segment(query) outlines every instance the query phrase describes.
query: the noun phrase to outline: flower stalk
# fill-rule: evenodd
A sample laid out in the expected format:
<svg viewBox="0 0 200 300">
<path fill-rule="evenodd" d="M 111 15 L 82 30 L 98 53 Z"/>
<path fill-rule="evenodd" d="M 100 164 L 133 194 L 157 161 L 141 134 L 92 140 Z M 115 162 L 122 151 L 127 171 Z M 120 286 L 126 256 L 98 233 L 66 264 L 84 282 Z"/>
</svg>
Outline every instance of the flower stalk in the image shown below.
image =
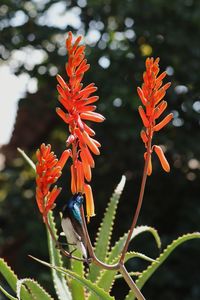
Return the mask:
<svg viewBox="0 0 200 300">
<path fill-rule="evenodd" d="M 132 223 L 129 231 L 128 234 L 124 247 L 122 251 L 120 259 L 120 263 L 124 263 L 125 255 L 128 249 L 128 248 L 131 238 L 134 229 L 137 223 L 138 219 L 141 209 L 143 201 L 146 183 L 147 180 L 148 168 L 151 155 L 151 139 L 149 139 L 147 149 L 147 155 L 145 161 L 142 179 L 140 191 L 136 209 L 135 213 L 133 217 Z M 151 130 L 150 133 L 151 135 Z"/>
<path fill-rule="evenodd" d="M 145 146 L 146 150 L 144 157 L 145 161 L 139 196 L 135 213 L 133 217 L 132 223 L 123 249 L 121 255 L 120 259 L 120 263 L 124 262 L 126 252 L 127 252 L 131 237 L 134 229 L 137 223 L 138 219 L 141 209 L 143 201 L 145 188 L 147 179 L 152 173 L 152 162 L 151 160 L 152 152 L 155 151 L 161 163 L 162 167 L 166 172 L 170 172 L 170 167 L 165 156 L 161 147 L 156 145 L 152 145 L 152 141 L 154 132 L 161 130 L 166 124 L 170 122 L 173 117 L 173 114 L 168 114 L 160 123 L 156 124 L 156 121 L 161 115 L 167 107 L 167 101 L 162 100 L 166 93 L 166 90 L 170 87 L 171 83 L 167 83 L 162 88 L 162 80 L 166 77 L 166 72 L 164 72 L 158 76 L 159 70 L 159 57 L 155 60 L 152 58 L 147 58 L 146 63 L 146 71 L 143 75 L 144 81 L 142 88 L 138 87 L 137 91 L 142 103 L 145 108 L 145 111 L 142 106 L 139 106 L 138 110 L 144 126 L 146 129 L 141 131 L 141 138 Z"/>
</svg>

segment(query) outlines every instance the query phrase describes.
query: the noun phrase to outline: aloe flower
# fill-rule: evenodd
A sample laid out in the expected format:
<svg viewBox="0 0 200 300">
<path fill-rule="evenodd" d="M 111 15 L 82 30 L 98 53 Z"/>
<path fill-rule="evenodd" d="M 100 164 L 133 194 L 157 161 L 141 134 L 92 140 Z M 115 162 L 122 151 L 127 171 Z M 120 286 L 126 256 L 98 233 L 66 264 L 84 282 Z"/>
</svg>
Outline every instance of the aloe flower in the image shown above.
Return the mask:
<svg viewBox="0 0 200 300">
<path fill-rule="evenodd" d="M 62 169 L 64 166 L 70 155 L 70 150 L 65 150 L 62 154 L 59 161 L 54 153 L 55 152 L 51 152 L 51 145 L 42 144 L 36 153 L 37 158 L 36 171 L 36 199 L 38 207 L 40 211 L 43 216 L 44 222 L 48 213 L 53 207 L 54 203 L 56 199 L 60 193 L 61 189 L 56 186 L 52 187 L 60 177 L 62 173 Z"/>
<path fill-rule="evenodd" d="M 100 155 L 99 147 L 102 145 L 94 138 L 95 131 L 86 124 L 86 121 L 101 122 L 105 119 L 101 114 L 95 112 L 96 108 L 94 104 L 100 97 L 92 95 L 97 89 L 94 83 L 92 83 L 84 87 L 82 82 L 84 74 L 90 67 L 85 56 L 85 45 L 79 45 L 81 39 L 80 35 L 73 43 L 73 37 L 71 32 L 69 32 L 66 42 L 66 48 L 68 52 L 68 62 L 66 65 L 66 72 L 68 76 L 68 80 L 67 82 L 59 75 L 57 75 L 58 84 L 57 88 L 59 95 L 58 101 L 62 104 L 63 109 L 57 107 L 56 111 L 59 116 L 68 126 L 70 134 L 66 142 L 67 148 L 71 147 L 72 152 L 71 153 L 72 160 L 71 171 L 71 190 L 73 194 L 80 193 L 85 194 L 86 198 L 86 210 L 88 219 L 94 215 L 94 206 L 91 186 L 87 183 L 91 181 L 91 170 L 95 165 L 93 155 Z"/>
<path fill-rule="evenodd" d="M 146 72 L 144 72 L 143 77 L 144 82 L 142 88 L 138 87 L 137 91 L 143 105 L 138 108 L 140 116 L 142 120 L 145 130 L 141 130 L 141 138 L 144 143 L 146 148 L 148 148 L 148 144 L 151 143 L 154 133 L 159 131 L 170 122 L 173 117 L 172 113 L 168 114 L 162 121 L 157 122 L 158 119 L 162 114 L 165 110 L 167 106 L 167 102 L 163 99 L 166 93 L 166 90 L 170 87 L 171 83 L 169 82 L 163 85 L 163 80 L 166 76 L 166 72 L 164 72 L 159 75 L 159 58 L 154 59 L 152 58 L 146 58 Z M 161 163 L 162 167 L 166 172 L 170 172 L 170 167 L 165 156 L 161 147 L 156 145 L 152 145 L 150 151 L 150 157 L 147 172 L 148 176 L 152 174 L 152 168 L 151 155 L 153 151 L 156 153 Z M 147 152 L 145 152 L 144 157 L 146 160 Z"/>
</svg>

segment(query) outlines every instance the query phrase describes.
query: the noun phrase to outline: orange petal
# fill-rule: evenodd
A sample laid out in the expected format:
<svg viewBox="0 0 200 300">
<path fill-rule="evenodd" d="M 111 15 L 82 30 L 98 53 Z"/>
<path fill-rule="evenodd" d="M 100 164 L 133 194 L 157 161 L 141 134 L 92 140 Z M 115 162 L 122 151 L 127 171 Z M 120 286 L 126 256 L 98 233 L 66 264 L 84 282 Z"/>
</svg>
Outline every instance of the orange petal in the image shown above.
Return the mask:
<svg viewBox="0 0 200 300">
<path fill-rule="evenodd" d="M 75 58 L 81 55 L 82 55 L 82 54 L 84 51 L 86 47 L 85 45 L 80 45 L 82 46 L 79 46 L 75 53 Z"/>
<path fill-rule="evenodd" d="M 67 63 L 66 66 L 66 71 L 68 76 L 71 77 L 73 76 L 73 72 L 72 67 L 70 63 Z"/>
<path fill-rule="evenodd" d="M 151 156 L 150 154 L 149 161 L 147 169 L 147 174 L 149 177 L 152 173 L 152 161 Z M 144 155 L 145 161 L 147 157 L 147 152 L 145 152 Z"/>
<path fill-rule="evenodd" d="M 77 69 L 75 73 L 76 73 L 76 77 L 77 76 L 84 73 L 90 68 L 90 64 L 86 64 L 84 67 Z M 92 93 L 98 89 L 96 88 L 97 89 L 93 89 L 91 93 L 90 91 L 89 94 Z"/>
<path fill-rule="evenodd" d="M 170 122 L 173 117 L 173 113 L 171 113 L 165 117 L 162 121 L 155 126 L 153 128 L 154 131 L 158 131 L 160 130 L 166 125 Z"/>
<path fill-rule="evenodd" d="M 70 101 L 69 102 L 68 98 L 64 97 L 66 98 L 64 98 L 59 95 L 58 98 L 59 102 L 63 105 L 65 109 L 69 111 L 72 107 L 72 105 Z"/>
<path fill-rule="evenodd" d="M 61 77 L 58 73 L 56 77 L 57 79 L 57 80 L 62 88 L 65 89 L 69 88 L 68 87 L 66 83 L 62 77 Z"/>
<path fill-rule="evenodd" d="M 143 129 L 140 134 L 142 141 L 146 144 L 148 142 L 148 138 L 145 131 Z"/>
<path fill-rule="evenodd" d="M 170 167 L 168 162 L 165 156 L 161 147 L 156 145 L 153 148 L 159 159 L 163 169 L 167 172 L 170 172 Z"/>
<path fill-rule="evenodd" d="M 92 105 L 86 106 L 80 106 L 80 108 L 77 104 L 77 109 L 79 113 L 90 112 L 92 112 L 96 110 L 96 106 Z"/>
<path fill-rule="evenodd" d="M 87 160 L 89 164 L 93 169 L 95 165 L 95 164 L 92 156 L 87 146 L 85 147 L 81 147 L 82 154 L 84 155 L 86 161 Z"/>
<path fill-rule="evenodd" d="M 37 203 L 40 213 L 44 214 L 43 213 L 44 209 L 44 203 L 43 196 L 39 188 L 37 186 L 36 191 L 36 199 Z"/>
<path fill-rule="evenodd" d="M 167 106 L 167 102 L 163 100 L 155 109 L 154 114 L 154 119 L 155 119 L 159 118 L 162 113 L 163 113 Z"/>
<path fill-rule="evenodd" d="M 87 63 L 87 59 L 83 59 L 80 64 L 76 70 L 77 71 L 81 68 L 85 66 Z M 83 57 L 81 58 L 84 58 L 84 54 Z M 77 66 L 77 63 L 76 64 Z"/>
<path fill-rule="evenodd" d="M 100 153 L 100 152 L 98 148 L 94 142 L 92 138 L 90 138 L 90 137 L 86 131 L 83 132 L 83 137 L 85 142 L 93 153 L 97 155 L 101 154 Z"/>
<path fill-rule="evenodd" d="M 165 90 L 166 90 L 171 86 L 171 82 L 169 82 L 165 84 L 162 88 Z"/>
<path fill-rule="evenodd" d="M 87 218 L 88 222 L 90 221 L 90 217 L 95 216 L 94 209 L 94 203 L 92 190 L 90 185 L 86 184 L 84 185 L 84 189 L 86 200 L 86 206 Z"/>
<path fill-rule="evenodd" d="M 85 147 L 86 147 L 86 144 L 83 136 L 83 132 L 81 132 L 79 128 L 76 128 L 74 131 L 82 145 Z"/>
<path fill-rule="evenodd" d="M 102 122 L 106 119 L 100 114 L 95 112 L 89 112 L 85 113 L 81 113 L 80 115 L 81 119 L 92 121 L 97 122 Z"/>
<path fill-rule="evenodd" d="M 149 122 L 143 109 L 142 106 L 139 106 L 138 110 L 141 118 L 145 127 L 149 127 Z"/>
<path fill-rule="evenodd" d="M 75 51 L 78 46 L 78 45 L 80 42 L 82 38 L 82 36 L 78 36 L 74 43 L 72 50 L 72 52 Z"/>
<path fill-rule="evenodd" d="M 68 33 L 68 38 L 66 40 L 66 47 L 68 51 L 71 47 L 72 43 L 72 33 L 70 30 Z"/>
<path fill-rule="evenodd" d="M 74 165 L 72 165 L 71 168 L 71 188 L 72 194 L 75 194 L 77 191 L 76 187 L 75 174 L 74 174 L 76 171 L 74 167 Z"/>
<path fill-rule="evenodd" d="M 67 150 L 65 150 L 62 154 L 57 164 L 57 166 L 60 166 L 61 168 L 62 169 L 67 161 L 71 153 L 71 150 L 69 149 Z"/>
<path fill-rule="evenodd" d="M 162 88 L 159 89 L 159 90 L 155 92 L 154 97 L 154 101 L 156 106 L 161 100 L 162 100 L 166 93 L 166 91 Z"/>
<path fill-rule="evenodd" d="M 90 104 L 95 102 L 98 101 L 99 97 L 100 96 L 92 96 L 88 98 L 87 97 L 86 104 Z"/>
<path fill-rule="evenodd" d="M 62 97 L 65 99 L 67 95 L 66 95 L 64 90 L 63 89 L 60 85 L 57 85 L 57 90 L 61 96 Z"/>
<path fill-rule="evenodd" d="M 77 171 L 77 192 L 79 192 L 83 193 L 84 185 L 84 176 L 82 163 L 78 160 L 76 165 Z"/>
<path fill-rule="evenodd" d="M 165 78 L 167 74 L 165 70 L 164 72 L 159 75 L 156 80 L 156 84 L 161 81 Z"/>
<path fill-rule="evenodd" d="M 69 124 L 69 115 L 64 112 L 63 110 L 58 107 L 56 108 L 56 112 L 61 118 L 65 123 Z"/>
<path fill-rule="evenodd" d="M 80 117 L 80 115 L 78 115 L 77 120 L 77 124 L 79 128 L 83 133 L 84 129 L 83 123 Z"/>
<path fill-rule="evenodd" d="M 94 136 L 95 135 L 95 131 L 89 127 L 89 126 L 84 123 L 83 122 L 84 128 L 84 129 L 90 136 Z"/>
<path fill-rule="evenodd" d="M 46 214 L 50 211 L 48 210 L 51 210 L 54 203 L 56 199 L 60 193 L 61 192 L 61 188 L 57 188 L 56 185 L 50 193 L 48 197 L 48 201 L 45 208 L 45 212 Z"/>
<path fill-rule="evenodd" d="M 137 87 L 137 91 L 140 98 L 144 106 L 146 105 L 147 101 L 145 97 L 141 88 L 139 87 Z"/>
<path fill-rule="evenodd" d="M 83 153 L 82 152 L 81 150 L 80 154 L 80 158 L 81 156 L 82 163 L 84 174 L 85 177 L 88 182 L 91 181 L 91 170 L 90 165 L 89 165 L 87 160 Z"/>
<path fill-rule="evenodd" d="M 90 138 L 94 143 L 97 147 L 101 147 L 101 144 L 96 140 L 90 137 Z"/>
<path fill-rule="evenodd" d="M 42 157 L 45 158 L 48 156 L 51 150 L 51 145 L 50 144 L 46 145 L 43 143 L 40 147 L 42 153 Z"/>
<path fill-rule="evenodd" d="M 75 68 L 79 68 L 80 66 L 83 62 L 84 61 L 85 63 L 84 64 L 88 63 L 87 62 L 86 58 L 85 60 L 84 58 L 85 54 L 83 53 L 81 54 L 77 55 L 79 56 L 75 55 L 73 61 L 73 65 Z M 78 76 L 76 74 L 76 80 Z"/>
</svg>

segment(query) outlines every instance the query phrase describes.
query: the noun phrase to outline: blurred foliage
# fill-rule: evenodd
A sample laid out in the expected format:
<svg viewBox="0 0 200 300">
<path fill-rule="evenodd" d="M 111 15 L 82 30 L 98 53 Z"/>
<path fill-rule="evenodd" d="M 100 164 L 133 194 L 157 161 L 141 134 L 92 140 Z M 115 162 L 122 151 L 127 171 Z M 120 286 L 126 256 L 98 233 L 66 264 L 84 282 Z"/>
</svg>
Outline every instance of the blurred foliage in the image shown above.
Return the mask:
<svg viewBox="0 0 200 300">
<path fill-rule="evenodd" d="M 28 74 L 37 84 L 37 92 L 32 93 L 29 87 L 25 98 L 21 99 L 15 129 L 10 144 L 2 150 L 7 157 L 7 165 L 0 175 L 0 255 L 6 258 L 19 275 L 28 276 L 36 274 L 47 284 L 49 276 L 43 268 L 38 273 L 38 266 L 27 257 L 29 253 L 42 258 L 47 258 L 47 249 L 42 221 L 37 211 L 34 198 L 34 174 L 16 152 L 16 147 L 20 146 L 30 154 L 35 152 L 41 142 L 51 143 L 57 154 L 61 153 L 65 146 L 65 140 L 67 136 L 66 127 L 55 114 L 55 108 L 58 104 L 57 99 L 55 74 L 58 72 L 65 77 L 64 66 L 66 62 L 65 39 L 67 31 L 71 30 L 76 34 L 83 34 L 87 46 L 87 57 L 91 67 L 86 77 L 85 83 L 95 82 L 98 87 L 99 102 L 97 110 L 107 118 L 103 124 L 94 127 L 102 146 L 101 156 L 96 158 L 96 167 L 94 171 L 92 185 L 95 192 L 96 211 L 97 215 L 88 226 L 93 237 L 109 195 L 123 172 L 128 176 L 128 182 L 119 207 L 118 222 L 114 232 L 117 236 L 127 230 L 130 225 L 133 210 L 136 204 L 143 164 L 143 145 L 138 135 L 142 127 L 137 111 L 139 100 L 136 93 L 136 87 L 141 84 L 146 56 L 161 57 L 161 70 L 167 70 L 172 86 L 167 94 L 168 110 L 174 112 L 175 118 L 170 126 L 156 136 L 156 143 L 165 145 L 172 170 L 170 174 L 164 174 L 157 161 L 153 159 L 153 174 L 148 181 L 142 213 L 138 224 L 146 224 L 156 227 L 160 233 L 165 245 L 178 235 L 188 232 L 199 230 L 200 209 L 199 205 L 200 159 L 200 87 L 199 65 L 200 59 L 199 36 L 200 32 L 200 2 L 196 0 L 177 0 L 173 1 L 155 0 L 142 1 L 138 0 L 80 0 L 74 1 L 40 0 L 0 0 L 0 45 L 1 65 L 7 64 L 16 75 Z M 200 298 L 199 260 L 198 255 L 199 243 L 194 241 L 182 247 L 161 269 L 144 288 L 144 293 L 150 299 L 174 299 L 195 300 Z M 70 196 L 69 181 L 69 171 L 66 167 L 62 180 L 63 191 L 57 207 L 57 215 L 65 200 Z M 137 239 L 133 246 L 134 251 L 141 251 L 150 256 L 155 251 L 148 240 Z M 128 288 L 121 282 L 114 286 L 113 293 L 120 298 Z M 38 57 L 34 59 L 36 49 Z"/>
</svg>

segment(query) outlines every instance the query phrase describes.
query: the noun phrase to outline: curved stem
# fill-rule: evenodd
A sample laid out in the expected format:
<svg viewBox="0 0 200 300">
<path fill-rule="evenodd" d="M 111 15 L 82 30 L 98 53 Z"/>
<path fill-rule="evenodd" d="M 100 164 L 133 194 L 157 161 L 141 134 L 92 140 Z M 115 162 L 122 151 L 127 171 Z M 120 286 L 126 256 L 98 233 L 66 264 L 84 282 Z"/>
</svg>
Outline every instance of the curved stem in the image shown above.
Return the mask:
<svg viewBox="0 0 200 300">
<path fill-rule="evenodd" d="M 140 212 L 142 205 L 144 194 L 146 183 L 147 177 L 147 173 L 149 161 L 151 153 L 151 143 L 152 139 L 151 134 L 152 136 L 152 129 L 150 128 L 149 134 L 149 138 L 147 148 L 147 155 L 145 161 L 144 167 L 143 174 L 140 191 L 137 207 L 134 215 L 133 218 L 132 224 L 127 237 L 124 247 L 122 251 L 120 259 L 120 263 L 124 262 L 126 252 L 127 252 L 131 237 L 134 229 L 137 223 Z"/>
<path fill-rule="evenodd" d="M 81 213 L 83 224 L 83 229 L 86 240 L 87 245 L 90 257 L 93 261 L 93 263 L 108 270 L 117 270 L 119 269 L 119 265 L 118 263 L 113 265 L 109 265 L 105 263 L 104 263 L 97 258 L 94 252 L 92 245 L 87 228 L 86 222 L 85 220 L 84 209 L 82 205 L 81 207 Z"/>
<path fill-rule="evenodd" d="M 113 265 L 109 265 L 104 263 L 97 258 L 94 252 L 92 245 L 87 228 L 86 222 L 85 220 L 84 209 L 82 205 L 81 207 L 81 213 L 83 224 L 83 229 L 85 236 L 88 249 L 90 256 L 92 259 L 94 264 L 98 265 L 98 266 L 108 270 L 119 270 L 125 280 L 131 289 L 138 300 L 145 300 L 145 299 L 141 292 L 138 288 L 135 283 L 130 276 L 126 269 L 124 265 L 124 261 L 123 263 L 118 263 Z"/>
<path fill-rule="evenodd" d="M 137 286 L 129 274 L 124 265 L 123 263 L 121 266 L 120 264 L 119 270 L 125 280 L 134 294 L 137 298 L 139 300 L 145 300 L 145 299 L 141 292 L 138 288 Z"/>
</svg>

